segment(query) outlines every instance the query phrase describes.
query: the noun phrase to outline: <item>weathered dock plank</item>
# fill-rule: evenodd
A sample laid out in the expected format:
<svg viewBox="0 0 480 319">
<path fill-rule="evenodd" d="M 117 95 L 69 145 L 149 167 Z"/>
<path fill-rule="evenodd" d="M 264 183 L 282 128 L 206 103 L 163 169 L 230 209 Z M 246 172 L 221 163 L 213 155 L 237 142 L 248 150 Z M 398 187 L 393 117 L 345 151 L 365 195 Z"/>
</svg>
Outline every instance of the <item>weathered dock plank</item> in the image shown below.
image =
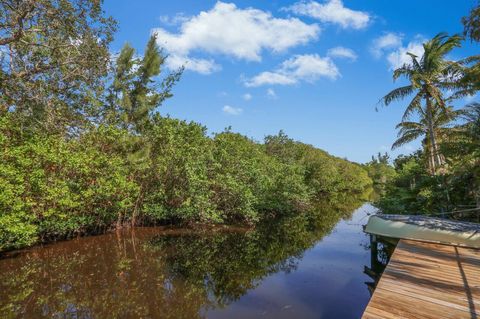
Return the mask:
<svg viewBox="0 0 480 319">
<path fill-rule="evenodd" d="M 457 318 L 480 319 L 480 250 L 460 247 L 407 240 L 400 240 L 387 266 L 363 315 L 363 319 L 370 319 L 387 318 L 391 319 L 408 318 Z"/>
</svg>

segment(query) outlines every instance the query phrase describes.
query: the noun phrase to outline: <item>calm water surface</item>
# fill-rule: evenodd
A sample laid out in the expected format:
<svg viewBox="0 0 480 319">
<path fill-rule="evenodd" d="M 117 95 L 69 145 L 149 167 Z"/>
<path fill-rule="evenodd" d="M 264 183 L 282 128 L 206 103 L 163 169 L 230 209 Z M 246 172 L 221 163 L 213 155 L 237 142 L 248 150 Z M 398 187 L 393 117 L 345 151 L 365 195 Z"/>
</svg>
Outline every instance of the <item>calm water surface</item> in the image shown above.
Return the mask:
<svg viewBox="0 0 480 319">
<path fill-rule="evenodd" d="M 372 206 L 366 204 L 357 209 L 345 209 L 324 208 L 314 216 L 298 216 L 268 223 L 253 230 L 238 228 L 220 228 L 206 231 L 179 229 L 143 228 L 62 242 L 8 255 L 0 260 L 0 318 L 221 318 L 359 318 L 371 297 L 366 283 L 372 280 L 362 272 L 370 263 L 369 240 L 360 227 L 367 222 L 367 214 L 376 211 Z"/>
</svg>

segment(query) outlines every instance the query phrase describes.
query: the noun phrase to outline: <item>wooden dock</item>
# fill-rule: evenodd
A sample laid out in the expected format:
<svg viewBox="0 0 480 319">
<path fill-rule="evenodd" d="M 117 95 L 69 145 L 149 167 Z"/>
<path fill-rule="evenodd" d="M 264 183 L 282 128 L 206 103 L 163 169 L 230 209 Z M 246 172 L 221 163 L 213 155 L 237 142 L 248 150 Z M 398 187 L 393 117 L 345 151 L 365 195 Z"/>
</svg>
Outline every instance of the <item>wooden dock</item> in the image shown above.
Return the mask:
<svg viewBox="0 0 480 319">
<path fill-rule="evenodd" d="M 453 246 L 428 243 L 401 239 L 398 244 L 379 282 L 362 318 L 367 319 L 390 318 L 430 318 L 434 319 L 443 318 L 459 318 L 480 319 L 480 250 Z"/>
</svg>

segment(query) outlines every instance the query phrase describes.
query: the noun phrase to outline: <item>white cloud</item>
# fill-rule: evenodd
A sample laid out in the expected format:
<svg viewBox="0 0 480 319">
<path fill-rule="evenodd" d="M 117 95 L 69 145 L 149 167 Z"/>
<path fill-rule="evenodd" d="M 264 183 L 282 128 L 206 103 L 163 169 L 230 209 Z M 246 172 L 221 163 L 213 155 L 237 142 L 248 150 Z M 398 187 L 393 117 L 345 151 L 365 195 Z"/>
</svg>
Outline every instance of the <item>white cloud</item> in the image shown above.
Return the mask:
<svg viewBox="0 0 480 319">
<path fill-rule="evenodd" d="M 368 13 L 360 11 L 356 11 L 345 7 L 342 0 L 329 0 L 322 4 L 315 1 L 300 1 L 291 6 L 283 9 L 296 14 L 308 16 L 319 20 L 323 22 L 338 24 L 344 29 L 348 28 L 359 29 L 365 28 L 369 23 L 371 19 L 370 15 Z"/>
<path fill-rule="evenodd" d="M 277 99 L 278 97 L 274 89 L 270 88 L 268 89 L 267 90 L 267 97 L 271 99 Z"/>
<path fill-rule="evenodd" d="M 377 58 L 380 58 L 383 54 L 385 50 L 401 47 L 403 35 L 395 33 L 389 32 L 375 39 L 374 40 L 371 49 L 372 54 Z"/>
<path fill-rule="evenodd" d="M 250 101 L 253 97 L 251 94 L 247 93 L 243 95 L 243 99 L 246 101 Z"/>
<path fill-rule="evenodd" d="M 424 53 L 423 42 L 418 36 L 417 39 L 413 41 L 408 43 L 407 47 L 402 46 L 398 48 L 394 51 L 389 53 L 387 56 L 387 60 L 389 64 L 391 70 L 395 70 L 395 69 L 399 68 L 405 64 L 410 64 L 412 60 L 410 56 L 407 53 L 413 54 L 421 58 Z"/>
<path fill-rule="evenodd" d="M 309 54 L 305 55 L 297 55 L 283 62 L 278 69 L 272 72 L 265 71 L 244 82 L 247 87 L 256 87 L 264 85 L 291 85 L 296 84 L 302 81 L 313 82 L 319 78 L 324 77 L 334 80 L 340 76 L 339 70 L 329 57 L 321 57 L 316 54 Z"/>
<path fill-rule="evenodd" d="M 189 58 L 189 57 L 172 54 L 170 54 L 166 61 L 166 66 L 170 69 L 179 69 L 180 67 L 184 67 L 189 70 L 197 72 L 201 74 L 209 74 L 221 70 L 221 66 L 211 59 L 203 59 Z"/>
<path fill-rule="evenodd" d="M 297 83 L 298 81 L 289 75 L 280 73 L 282 70 L 275 72 L 263 72 L 252 78 L 244 82 L 247 87 L 256 87 L 264 85 L 291 85 Z"/>
<path fill-rule="evenodd" d="M 336 58 L 345 58 L 354 61 L 358 58 L 355 52 L 351 49 L 339 46 L 330 49 L 327 54 L 329 57 Z"/>
<path fill-rule="evenodd" d="M 250 61 L 261 61 L 263 51 L 281 52 L 293 47 L 306 43 L 317 38 L 320 32 L 318 24 L 307 24 L 296 18 L 281 19 L 273 17 L 271 13 L 253 8 L 239 9 L 234 3 L 225 3 L 218 1 L 210 11 L 202 11 L 197 15 L 189 18 L 181 23 L 178 33 L 172 33 L 162 28 L 153 29 L 152 33 L 157 34 L 157 43 L 169 53 L 168 66 L 173 67 L 178 67 L 182 61 L 189 61 L 185 68 L 207 74 L 215 71 L 220 68 L 213 59 L 191 58 L 191 54 L 198 52 L 206 54 L 221 54 L 238 59 Z"/>
<path fill-rule="evenodd" d="M 231 115 L 235 115 L 233 116 L 240 115 L 243 111 L 243 109 L 230 106 L 231 105 L 225 105 L 222 109 L 224 113 Z"/>
<path fill-rule="evenodd" d="M 385 34 L 375 39 L 371 48 L 371 51 L 374 56 L 378 58 L 385 54 L 390 70 L 394 70 L 406 64 L 411 64 L 411 57 L 407 54 L 410 53 L 416 55 L 419 59 L 423 56 L 424 52 L 423 44 L 425 40 L 422 36 L 418 35 L 404 47 L 403 42 L 403 35 L 395 33 L 385 33 Z"/>
<path fill-rule="evenodd" d="M 182 13 L 178 13 L 173 16 L 173 17 L 165 15 L 161 16 L 159 18 L 162 24 L 169 26 L 176 26 L 180 24 L 189 20 L 191 18 Z"/>
</svg>

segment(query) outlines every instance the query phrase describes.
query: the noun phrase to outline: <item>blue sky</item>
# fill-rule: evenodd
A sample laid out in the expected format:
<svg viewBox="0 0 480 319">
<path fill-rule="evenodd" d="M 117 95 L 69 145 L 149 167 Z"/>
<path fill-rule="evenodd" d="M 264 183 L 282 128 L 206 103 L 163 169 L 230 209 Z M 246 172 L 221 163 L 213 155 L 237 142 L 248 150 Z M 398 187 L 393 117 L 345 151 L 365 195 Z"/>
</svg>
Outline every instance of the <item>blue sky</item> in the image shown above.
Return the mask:
<svg viewBox="0 0 480 319">
<path fill-rule="evenodd" d="M 209 132 L 218 132 L 227 127 L 260 141 L 268 134 L 276 134 L 281 128 L 293 138 L 323 149 L 334 155 L 365 163 L 375 153 L 388 151 L 396 136 L 395 127 L 402 115 L 402 103 L 396 104 L 374 111 L 379 99 L 403 81 L 392 82 L 392 68 L 405 62 L 406 52 L 410 51 L 421 55 L 421 42 L 441 32 L 458 33 L 462 31 L 461 19 L 477 1 L 399 0 L 381 1 L 375 0 L 259 1 L 207 1 L 189 0 L 167 1 L 141 0 L 105 0 L 105 11 L 119 21 L 119 29 L 110 50 L 117 53 L 125 42 L 132 44 L 141 54 L 150 35 L 155 31 L 159 43 L 170 56 L 167 66 L 173 69 L 181 65 L 186 65 L 186 71 L 174 91 L 174 97 L 166 102 L 159 110 L 161 114 L 200 123 L 208 127 Z M 455 59 L 479 53 L 476 45 L 466 42 L 463 47 L 452 52 L 450 58 Z M 414 143 L 391 154 L 408 153 L 418 147 L 420 143 Z M 469 101 L 463 100 L 456 103 L 462 105 Z"/>
</svg>

